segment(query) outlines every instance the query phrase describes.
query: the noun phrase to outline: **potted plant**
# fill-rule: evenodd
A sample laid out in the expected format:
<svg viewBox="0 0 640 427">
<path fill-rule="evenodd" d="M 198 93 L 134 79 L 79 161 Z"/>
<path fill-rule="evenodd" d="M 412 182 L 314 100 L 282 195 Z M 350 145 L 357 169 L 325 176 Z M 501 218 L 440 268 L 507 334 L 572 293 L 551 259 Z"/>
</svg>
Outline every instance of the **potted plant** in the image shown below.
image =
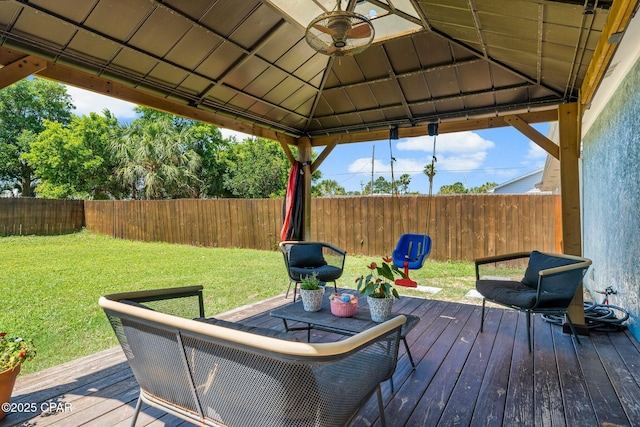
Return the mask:
<svg viewBox="0 0 640 427">
<path fill-rule="evenodd" d="M 360 276 L 356 281 L 358 290 L 367 297 L 371 318 L 375 322 L 384 322 L 390 318 L 392 306 L 395 299 L 399 299 L 399 294 L 393 285 L 396 275 L 403 278 L 407 276 L 392 263 L 392 258 L 383 258 L 383 262 L 380 266 L 373 262 L 368 267 L 372 272 L 366 276 Z"/>
<path fill-rule="evenodd" d="M 308 275 L 301 278 L 300 289 L 300 293 L 302 300 L 304 310 L 312 312 L 319 311 L 321 307 L 325 289 L 322 285 L 317 276 L 317 273 L 313 273 L 312 275 Z"/>
<path fill-rule="evenodd" d="M 7 333 L 3 332 L 0 335 L 0 420 L 4 418 L 7 414 L 4 409 L 10 400 L 16 378 L 20 371 L 21 364 L 33 358 L 36 354 L 36 348 L 31 342 L 22 338 L 7 336 Z"/>
</svg>

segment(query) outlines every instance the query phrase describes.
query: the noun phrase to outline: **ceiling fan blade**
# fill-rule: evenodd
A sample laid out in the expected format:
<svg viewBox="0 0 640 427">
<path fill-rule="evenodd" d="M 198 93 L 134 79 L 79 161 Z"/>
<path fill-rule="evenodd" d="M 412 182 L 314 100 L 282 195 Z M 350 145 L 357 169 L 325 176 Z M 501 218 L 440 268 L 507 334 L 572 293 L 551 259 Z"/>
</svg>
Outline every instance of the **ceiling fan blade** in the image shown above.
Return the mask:
<svg viewBox="0 0 640 427">
<path fill-rule="evenodd" d="M 336 31 L 330 28 L 319 24 L 315 24 L 314 26 L 313 24 L 313 28 L 323 33 L 333 36 L 336 32 Z"/>
<path fill-rule="evenodd" d="M 369 38 L 371 35 L 371 28 L 368 24 L 364 23 L 362 24 L 352 28 L 346 32 L 347 37 L 352 38 Z"/>
</svg>

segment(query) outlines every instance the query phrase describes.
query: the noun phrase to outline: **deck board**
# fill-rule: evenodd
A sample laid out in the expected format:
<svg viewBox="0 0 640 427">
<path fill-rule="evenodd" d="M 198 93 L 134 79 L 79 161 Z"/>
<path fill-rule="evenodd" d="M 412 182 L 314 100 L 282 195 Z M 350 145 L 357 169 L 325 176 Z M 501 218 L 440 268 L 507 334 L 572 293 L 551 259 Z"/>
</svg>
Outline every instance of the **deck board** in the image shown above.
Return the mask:
<svg viewBox="0 0 640 427">
<path fill-rule="evenodd" d="M 546 322 L 539 316 L 533 316 L 532 328 L 533 352 L 528 353 L 525 316 L 521 313 L 494 307 L 487 309 L 484 332 L 480 332 L 480 306 L 417 298 L 403 298 L 394 305 L 396 311 L 421 316 L 421 321 L 406 336 L 417 368 L 413 370 L 401 344 L 397 368 L 393 378 L 394 394 L 389 381 L 381 384 L 388 426 L 465 426 L 479 425 L 502 426 L 600 426 L 606 423 L 616 426 L 640 426 L 640 344 L 627 332 L 593 332 L 578 344 L 559 327 Z M 12 402 L 54 408 L 58 410 L 12 413 L 0 422 L 1 426 L 126 426 L 131 421 L 139 390 L 121 349 L 117 347 L 33 374 L 18 377 Z M 282 321 L 268 315 L 269 311 L 285 302 L 283 295 L 217 315 L 222 319 L 284 330 Z M 143 406 L 137 426 L 190 426 L 187 422 L 156 409 Z M 351 424 L 355 427 L 380 425 L 376 400 L 372 397 Z M 312 330 L 312 341 L 344 339 L 340 335 Z M 299 331 L 299 339 L 306 340 L 306 332 Z"/>
</svg>

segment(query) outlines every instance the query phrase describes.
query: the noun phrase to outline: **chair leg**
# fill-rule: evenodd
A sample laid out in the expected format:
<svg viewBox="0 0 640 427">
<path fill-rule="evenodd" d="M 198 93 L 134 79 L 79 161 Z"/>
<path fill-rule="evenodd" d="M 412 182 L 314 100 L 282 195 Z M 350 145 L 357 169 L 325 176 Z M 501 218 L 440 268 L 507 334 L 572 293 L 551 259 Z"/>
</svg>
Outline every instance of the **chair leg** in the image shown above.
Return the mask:
<svg viewBox="0 0 640 427">
<path fill-rule="evenodd" d="M 378 385 L 377 388 L 377 397 L 380 416 L 380 423 L 382 427 L 386 427 L 386 422 L 384 413 L 384 409 L 381 391 L 380 385 Z"/>
<path fill-rule="evenodd" d="M 483 332 L 483 328 L 485 313 L 485 300 L 483 297 L 482 304 L 481 322 L 480 328 L 480 332 Z"/>
<path fill-rule="evenodd" d="M 570 327 L 572 333 L 575 338 L 577 343 L 580 344 L 579 338 L 573 323 L 568 313 L 569 312 L 565 313 L 565 314 Z"/>
<path fill-rule="evenodd" d="M 531 339 L 531 331 L 530 333 L 531 325 L 531 312 L 527 310 L 526 315 L 527 330 L 528 348 L 529 352 L 533 351 L 532 350 Z"/>
<path fill-rule="evenodd" d="M 287 291 L 285 295 L 285 299 L 289 298 L 288 297 L 289 292 L 291 288 L 291 284 L 292 282 L 290 279 Z"/>
<path fill-rule="evenodd" d="M 132 418 L 130 426 L 133 427 L 134 427 L 137 421 L 138 416 L 141 409 L 142 403 L 142 401 L 141 396 L 140 396 L 137 401 L 134 414 Z"/>
</svg>

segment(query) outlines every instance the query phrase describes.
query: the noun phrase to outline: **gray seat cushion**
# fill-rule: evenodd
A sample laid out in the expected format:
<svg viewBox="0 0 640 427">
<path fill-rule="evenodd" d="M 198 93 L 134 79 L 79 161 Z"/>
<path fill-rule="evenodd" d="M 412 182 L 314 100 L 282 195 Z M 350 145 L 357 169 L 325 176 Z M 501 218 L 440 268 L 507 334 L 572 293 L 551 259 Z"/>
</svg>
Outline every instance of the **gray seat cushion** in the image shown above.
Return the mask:
<svg viewBox="0 0 640 427">
<path fill-rule="evenodd" d="M 312 275 L 313 273 L 317 273 L 318 278 L 321 282 L 325 282 L 334 281 L 339 278 L 342 274 L 342 270 L 338 267 L 328 265 L 324 265 L 319 267 L 310 268 L 290 267 L 290 273 L 295 279 L 300 280 L 304 277 L 308 275 Z"/>
<path fill-rule="evenodd" d="M 476 285 L 476 290 L 487 299 L 506 305 L 511 305 L 523 308 L 531 308 L 536 304 L 537 290 L 520 282 L 515 281 L 493 280 L 477 280 Z"/>
</svg>

